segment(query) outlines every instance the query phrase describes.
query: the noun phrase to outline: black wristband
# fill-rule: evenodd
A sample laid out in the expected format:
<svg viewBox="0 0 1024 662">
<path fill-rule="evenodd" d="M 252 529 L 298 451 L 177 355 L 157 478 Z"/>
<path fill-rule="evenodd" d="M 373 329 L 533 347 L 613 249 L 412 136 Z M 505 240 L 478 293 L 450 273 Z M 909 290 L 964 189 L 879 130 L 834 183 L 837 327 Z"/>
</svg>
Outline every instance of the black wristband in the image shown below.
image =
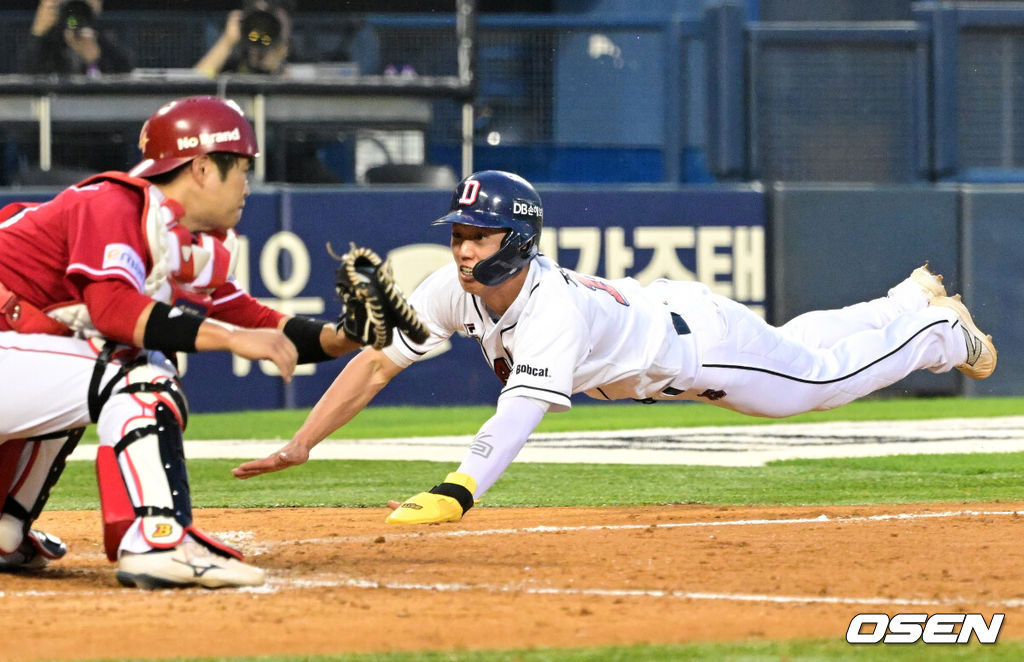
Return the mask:
<svg viewBox="0 0 1024 662">
<path fill-rule="evenodd" d="M 429 493 L 451 497 L 458 501 L 463 510 L 463 515 L 474 505 L 474 500 L 472 492 L 464 486 L 455 483 L 443 482 L 442 483 L 430 489 Z"/>
<path fill-rule="evenodd" d="M 168 354 L 179 351 L 188 352 L 196 352 L 196 338 L 204 318 L 161 302 L 156 302 L 151 311 L 144 331 L 143 346 L 148 349 L 158 350 Z"/>
<path fill-rule="evenodd" d="M 298 352 L 298 363 L 300 364 L 326 361 L 334 358 L 324 351 L 320 338 L 321 333 L 325 325 L 332 324 L 331 322 L 295 316 L 288 320 L 283 328 L 283 332 L 295 346 Z"/>
</svg>

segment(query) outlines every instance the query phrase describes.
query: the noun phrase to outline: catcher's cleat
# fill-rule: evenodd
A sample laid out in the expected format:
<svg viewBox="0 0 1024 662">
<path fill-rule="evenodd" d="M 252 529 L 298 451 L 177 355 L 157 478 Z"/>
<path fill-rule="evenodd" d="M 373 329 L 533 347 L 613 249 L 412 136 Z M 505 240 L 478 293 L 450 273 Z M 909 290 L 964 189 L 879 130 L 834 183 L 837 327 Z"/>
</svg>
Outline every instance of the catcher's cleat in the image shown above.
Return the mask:
<svg viewBox="0 0 1024 662">
<path fill-rule="evenodd" d="M 119 559 L 116 577 L 122 586 L 137 587 L 149 590 L 171 588 L 201 587 L 208 588 L 259 586 L 265 582 L 265 574 L 263 570 L 235 559 L 215 554 L 206 547 L 188 539 L 171 550 L 154 550 L 144 553 L 123 553 Z"/>
<path fill-rule="evenodd" d="M 955 368 L 969 377 L 979 380 L 989 377 L 995 369 L 997 360 L 997 352 L 990 336 L 981 332 L 974 322 L 969 312 L 958 294 L 951 297 L 937 297 L 931 300 L 931 305 L 946 307 L 952 309 L 959 319 L 959 326 L 964 336 L 967 348 L 967 359 Z"/>
<path fill-rule="evenodd" d="M 932 273 L 927 262 L 925 264 L 913 270 L 909 278 L 919 287 L 923 290 L 925 294 L 930 301 L 936 297 L 945 297 L 947 293 L 942 281 L 943 279 L 941 275 Z"/>
<path fill-rule="evenodd" d="M 9 572 L 18 572 L 25 571 L 32 572 L 40 570 L 46 567 L 50 560 L 56 560 L 66 555 L 67 547 L 63 541 L 57 537 L 38 530 L 30 530 L 25 536 L 20 545 L 12 552 L 8 554 L 0 554 L 0 571 Z"/>
<path fill-rule="evenodd" d="M 473 493 L 476 488 L 475 480 L 467 474 L 454 472 L 448 475 L 444 482 L 428 491 L 420 493 L 403 502 L 388 515 L 385 522 L 391 524 L 422 524 L 459 521 L 473 504 Z"/>
</svg>

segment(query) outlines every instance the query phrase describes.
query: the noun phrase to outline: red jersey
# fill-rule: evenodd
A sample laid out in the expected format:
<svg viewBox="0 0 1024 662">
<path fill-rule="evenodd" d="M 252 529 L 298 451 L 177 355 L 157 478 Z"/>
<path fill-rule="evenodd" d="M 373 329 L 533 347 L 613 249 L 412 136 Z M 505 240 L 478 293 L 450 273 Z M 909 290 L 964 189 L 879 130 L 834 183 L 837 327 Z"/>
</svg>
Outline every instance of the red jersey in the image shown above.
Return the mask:
<svg viewBox="0 0 1024 662">
<path fill-rule="evenodd" d="M 131 320 L 118 320 L 118 327 L 130 329 L 150 298 L 145 295 L 146 280 L 155 264 L 144 230 L 148 204 L 159 204 L 170 225 L 174 225 L 184 212 L 176 201 L 147 194 L 148 181 L 133 179 L 122 181 L 106 177 L 125 177 L 119 173 L 110 173 L 68 188 L 49 201 L 38 205 L 15 203 L 0 210 L 0 281 L 24 300 L 43 310 L 74 303 L 86 303 L 82 293 L 91 283 L 105 281 L 123 284 L 127 289 L 116 289 L 136 303 L 104 301 L 105 310 L 135 311 Z M 232 280 L 228 280 L 215 289 L 204 293 L 184 292 L 178 287 L 173 288 L 175 298 L 187 297 L 186 309 L 244 327 L 276 327 L 283 315 L 259 303 Z M 96 314 L 95 300 L 89 310 L 98 329 L 104 326 Z M 170 304 L 185 302 L 170 300 Z"/>
</svg>

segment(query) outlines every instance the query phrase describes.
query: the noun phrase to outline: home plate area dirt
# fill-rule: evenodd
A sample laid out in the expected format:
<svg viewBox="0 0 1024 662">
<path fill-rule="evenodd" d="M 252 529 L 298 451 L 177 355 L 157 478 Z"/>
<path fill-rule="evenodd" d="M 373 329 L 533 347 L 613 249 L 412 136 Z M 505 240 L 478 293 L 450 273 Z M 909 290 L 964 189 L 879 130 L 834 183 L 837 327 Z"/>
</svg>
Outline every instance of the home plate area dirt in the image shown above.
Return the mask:
<svg viewBox="0 0 1024 662">
<path fill-rule="evenodd" d="M 0 575 L 0 620 L 4 625 L 3 660 L 300 655 L 399 650 L 454 650 L 799 638 L 844 639 L 851 618 L 859 612 L 898 612 L 1006 614 L 999 641 L 1024 636 L 1024 549 L 1019 540 L 1024 502 L 843 507 L 760 508 L 683 506 L 628 508 L 477 508 L 460 523 L 402 528 L 384 524 L 385 509 L 320 509 L 198 510 L 195 521 L 203 528 L 236 543 L 252 562 L 268 570 L 268 585 L 257 589 L 143 591 L 120 588 L 102 551 L 98 512 L 45 512 L 37 525 L 64 538 L 72 549 L 67 557 L 36 575 Z"/>
</svg>

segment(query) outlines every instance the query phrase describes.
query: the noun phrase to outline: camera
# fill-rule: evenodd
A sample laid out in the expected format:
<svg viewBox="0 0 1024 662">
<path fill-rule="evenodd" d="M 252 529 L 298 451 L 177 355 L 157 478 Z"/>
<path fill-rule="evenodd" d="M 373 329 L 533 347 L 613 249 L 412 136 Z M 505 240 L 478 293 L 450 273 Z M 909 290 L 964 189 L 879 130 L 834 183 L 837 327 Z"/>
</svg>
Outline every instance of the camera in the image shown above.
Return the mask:
<svg viewBox="0 0 1024 662">
<path fill-rule="evenodd" d="M 78 31 L 84 28 L 91 28 L 95 20 L 95 14 L 91 5 L 87 2 L 83 0 L 63 0 L 59 7 L 59 13 L 58 24 L 65 29 L 74 31 Z"/>
<path fill-rule="evenodd" d="M 281 35 L 282 27 L 280 19 L 271 11 L 260 9 L 249 9 L 242 16 L 242 31 L 243 39 L 247 47 L 262 49 L 275 45 Z"/>
</svg>

